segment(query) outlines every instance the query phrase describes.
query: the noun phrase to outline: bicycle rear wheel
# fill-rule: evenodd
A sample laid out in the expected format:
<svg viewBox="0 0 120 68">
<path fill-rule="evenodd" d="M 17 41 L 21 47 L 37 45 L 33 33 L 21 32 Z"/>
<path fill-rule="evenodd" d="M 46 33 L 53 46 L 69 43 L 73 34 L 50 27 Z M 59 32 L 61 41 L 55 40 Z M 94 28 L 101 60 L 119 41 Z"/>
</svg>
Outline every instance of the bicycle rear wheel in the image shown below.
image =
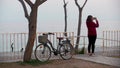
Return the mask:
<svg viewBox="0 0 120 68">
<path fill-rule="evenodd" d="M 51 51 L 50 47 L 46 45 L 41 44 L 37 46 L 35 50 L 35 58 L 40 61 L 43 62 L 45 62 L 49 60 L 51 56 Z"/>
<path fill-rule="evenodd" d="M 64 43 L 63 45 L 60 45 L 59 51 L 60 53 L 60 57 L 61 55 L 62 59 L 67 60 L 72 58 L 72 48 L 71 47 L 72 45 L 68 43 Z"/>
</svg>

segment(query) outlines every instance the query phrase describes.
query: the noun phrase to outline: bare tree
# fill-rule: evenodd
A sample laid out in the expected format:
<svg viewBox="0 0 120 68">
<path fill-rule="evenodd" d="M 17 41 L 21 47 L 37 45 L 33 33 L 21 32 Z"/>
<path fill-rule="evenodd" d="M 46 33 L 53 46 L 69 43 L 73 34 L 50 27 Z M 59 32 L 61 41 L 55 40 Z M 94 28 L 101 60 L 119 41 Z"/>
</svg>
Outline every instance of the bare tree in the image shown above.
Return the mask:
<svg viewBox="0 0 120 68">
<path fill-rule="evenodd" d="M 62 7 L 64 7 L 65 19 L 65 24 L 64 33 L 65 31 L 64 35 L 67 36 L 67 10 L 66 5 L 67 7 L 68 1 L 66 4 L 65 0 L 63 0 L 64 4 L 64 6 Z"/>
<path fill-rule="evenodd" d="M 68 1 L 66 4 L 65 0 L 63 0 L 64 4 L 63 7 L 64 7 L 65 19 L 65 24 L 64 33 L 65 31 L 64 36 L 68 37 L 67 36 L 67 10 L 66 5 L 67 7 Z M 71 46 L 72 52 L 73 55 L 74 53 L 74 48 L 75 47 Z M 69 39 L 67 38 L 66 38 L 67 40 Z"/>
<path fill-rule="evenodd" d="M 24 59 L 23 60 L 24 62 L 29 61 L 30 61 L 33 47 L 34 45 L 34 41 L 36 37 L 36 33 L 37 23 L 37 15 L 38 7 L 46 1 L 48 0 L 36 0 L 35 3 L 31 3 L 33 2 L 30 0 L 19 0 L 19 1 L 22 5 L 24 10 L 25 16 L 27 19 L 29 23 L 28 22 L 29 28 L 28 40 L 24 55 Z M 31 10 L 30 14 L 28 13 L 27 8 L 25 2 L 30 6 Z"/>
<path fill-rule="evenodd" d="M 77 36 L 76 43 L 75 50 L 78 51 L 78 46 L 80 39 L 81 28 L 82 18 L 82 11 L 88 0 L 85 0 L 85 1 L 82 7 L 80 7 L 79 3 L 78 5 L 78 0 L 74 0 L 77 7 L 78 7 L 79 15 L 78 23 Z"/>
</svg>

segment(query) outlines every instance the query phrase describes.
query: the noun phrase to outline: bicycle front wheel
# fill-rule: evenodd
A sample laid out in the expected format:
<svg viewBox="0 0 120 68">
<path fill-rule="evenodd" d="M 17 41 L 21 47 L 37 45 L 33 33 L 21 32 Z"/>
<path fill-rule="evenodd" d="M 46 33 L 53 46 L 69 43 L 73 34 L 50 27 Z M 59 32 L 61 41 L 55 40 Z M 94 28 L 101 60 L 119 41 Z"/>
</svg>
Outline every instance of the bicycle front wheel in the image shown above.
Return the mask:
<svg viewBox="0 0 120 68">
<path fill-rule="evenodd" d="M 72 45 L 68 43 L 64 43 L 62 46 L 61 44 L 59 50 L 60 54 L 60 57 L 61 55 L 62 59 L 67 60 L 72 58 L 72 51 L 71 47 Z"/>
<path fill-rule="evenodd" d="M 46 44 L 46 45 L 41 44 L 37 46 L 35 50 L 35 58 L 40 61 L 43 62 L 45 62 L 49 60 L 51 56 L 51 51 L 50 47 Z"/>
</svg>

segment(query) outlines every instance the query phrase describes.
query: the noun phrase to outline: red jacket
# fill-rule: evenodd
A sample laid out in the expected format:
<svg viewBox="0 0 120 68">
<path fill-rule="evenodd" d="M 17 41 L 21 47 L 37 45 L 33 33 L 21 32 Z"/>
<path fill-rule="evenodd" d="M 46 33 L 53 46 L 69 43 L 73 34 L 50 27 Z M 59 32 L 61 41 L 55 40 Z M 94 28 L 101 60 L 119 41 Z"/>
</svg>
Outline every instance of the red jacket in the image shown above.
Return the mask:
<svg viewBox="0 0 120 68">
<path fill-rule="evenodd" d="M 96 19 L 96 23 L 92 22 L 86 22 L 86 23 L 88 30 L 88 36 L 96 36 L 97 35 L 96 28 L 99 27 L 99 24 L 97 20 Z"/>
</svg>

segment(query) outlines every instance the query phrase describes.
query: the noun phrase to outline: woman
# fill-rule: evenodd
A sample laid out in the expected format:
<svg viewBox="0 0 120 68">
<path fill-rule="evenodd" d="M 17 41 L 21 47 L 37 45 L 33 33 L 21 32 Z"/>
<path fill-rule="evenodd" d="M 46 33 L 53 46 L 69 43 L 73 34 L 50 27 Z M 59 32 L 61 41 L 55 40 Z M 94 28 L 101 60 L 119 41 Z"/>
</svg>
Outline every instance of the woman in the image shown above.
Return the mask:
<svg viewBox="0 0 120 68">
<path fill-rule="evenodd" d="M 96 28 L 99 27 L 99 24 L 97 18 L 93 17 L 92 15 L 90 15 L 87 17 L 86 24 L 88 29 L 88 41 L 89 41 L 89 44 L 88 44 L 88 54 L 91 56 L 94 54 L 94 50 L 95 50 L 95 42 L 97 37 L 97 32 L 96 32 Z M 95 19 L 95 22 L 94 22 Z M 92 51 L 91 51 L 92 48 Z M 95 23 L 95 22 L 97 22 Z"/>
</svg>

